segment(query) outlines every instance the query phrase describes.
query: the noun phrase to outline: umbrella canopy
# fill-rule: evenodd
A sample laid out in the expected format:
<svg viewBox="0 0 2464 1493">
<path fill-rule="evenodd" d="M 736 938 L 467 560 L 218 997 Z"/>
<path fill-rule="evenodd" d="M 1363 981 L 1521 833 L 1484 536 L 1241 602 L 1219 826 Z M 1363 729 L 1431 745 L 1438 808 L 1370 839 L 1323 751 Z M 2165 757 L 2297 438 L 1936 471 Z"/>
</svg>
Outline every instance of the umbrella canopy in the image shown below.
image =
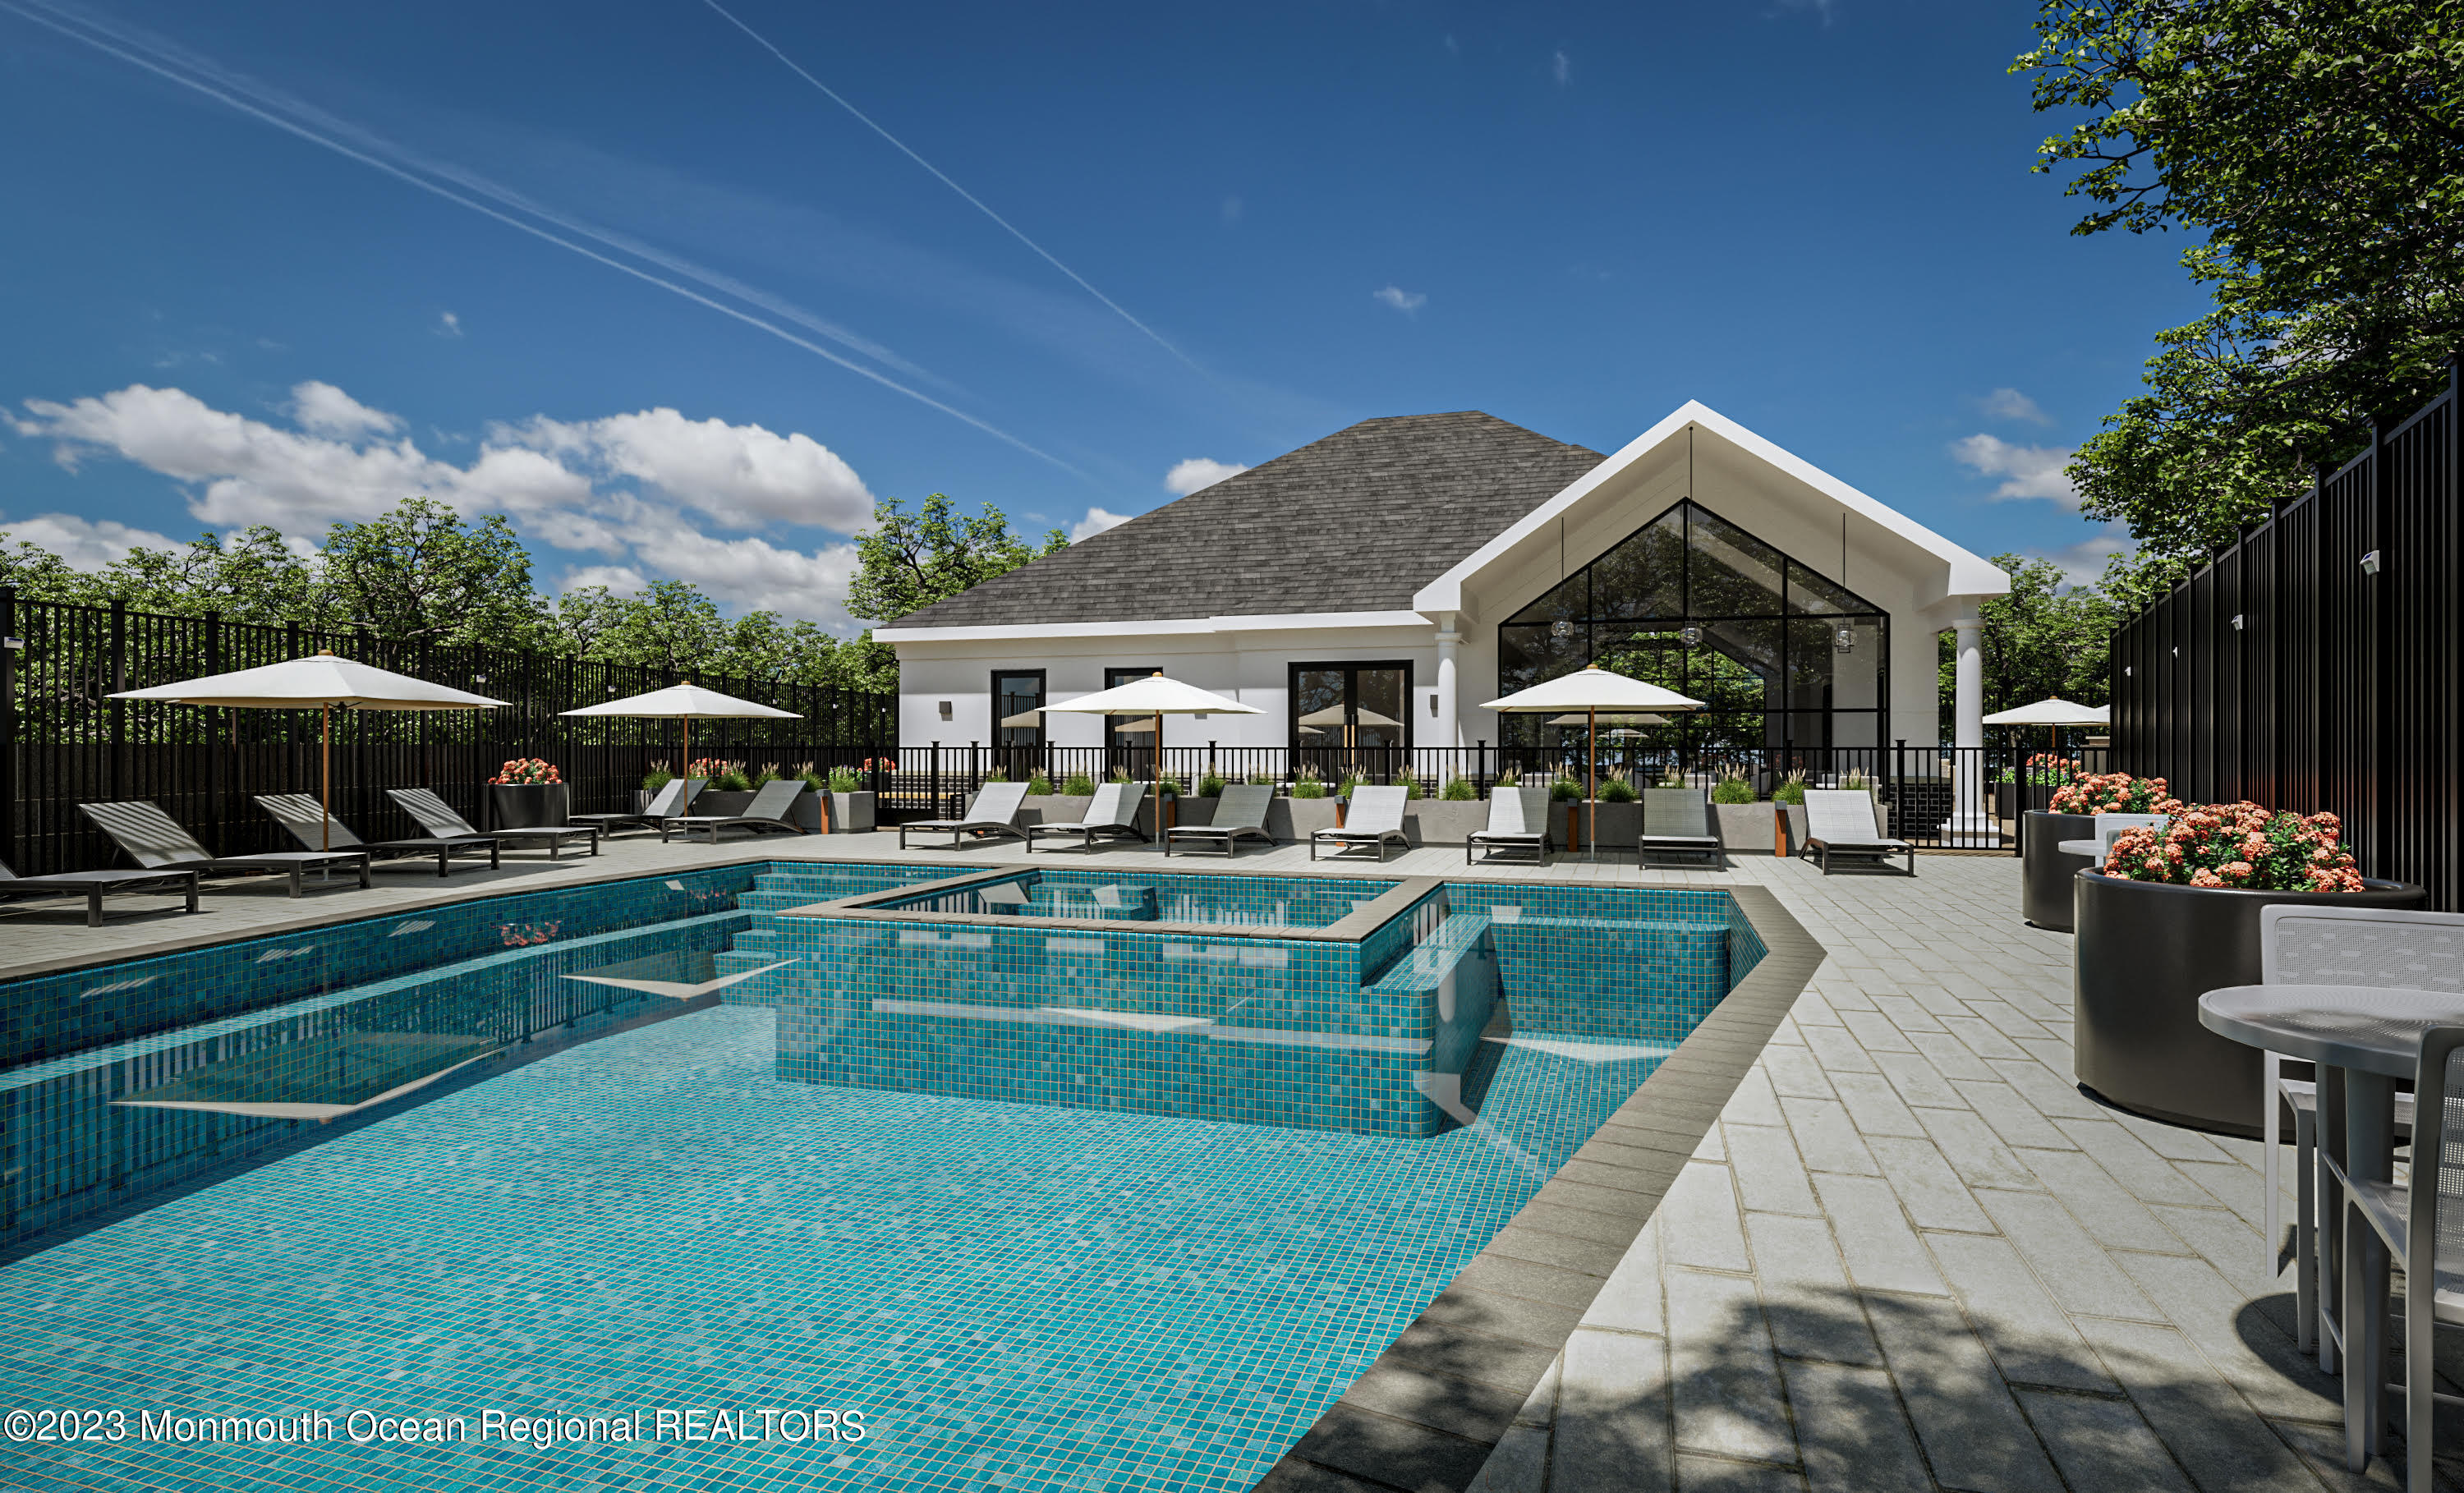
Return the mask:
<svg viewBox="0 0 2464 1493">
<path fill-rule="evenodd" d="M 404 675 L 320 650 L 317 655 L 173 684 L 114 693 L 111 698 L 170 702 L 209 708 L 317 709 L 320 711 L 320 810 L 323 816 L 322 846 L 330 850 L 330 718 L 333 706 L 393 711 L 430 711 L 495 708 L 508 702 Z"/>
<path fill-rule="evenodd" d="M 690 722 L 697 718 L 800 718 L 800 714 L 735 697 L 693 684 L 678 684 L 668 688 L 561 713 L 565 716 L 680 719 L 683 723 L 683 754 L 687 768 L 691 768 Z"/>
<path fill-rule="evenodd" d="M 1186 683 L 1170 679 L 1159 672 L 1107 690 L 1044 708 L 1046 712 L 1140 715 L 1174 714 L 1264 714 L 1259 709 Z"/>
<path fill-rule="evenodd" d="M 677 684 L 664 689 L 561 713 L 568 716 L 604 716 L 647 718 L 798 718 L 797 713 L 734 697 L 693 684 Z"/>
<path fill-rule="evenodd" d="M 1596 746 L 1598 714 L 1603 712 L 1627 714 L 1697 710 L 1704 703 L 1666 689 L 1592 666 L 1485 703 L 1484 708 L 1502 713 L 1555 715 L 1568 712 L 1584 712 L 1580 717 L 1564 716 L 1568 724 L 1578 720 L 1589 727 L 1590 738 L 1587 754 L 1587 797 L 1591 803 L 1591 855 L 1596 856 Z"/>
<path fill-rule="evenodd" d="M 1650 725 L 1664 725 L 1669 723 L 1665 716 L 1649 714 L 1625 714 L 1613 715 L 1605 714 L 1598 717 L 1599 723 L 1621 729 Z M 1544 724 L 1553 726 L 1582 726 L 1591 722 L 1592 716 L 1580 714 L 1568 714 L 1549 718 Z"/>
<path fill-rule="evenodd" d="M 1350 724 L 1383 727 L 1393 727 L 1400 725 L 1399 721 L 1365 708 L 1357 709 L 1348 717 L 1343 706 L 1337 705 L 1298 716 L 1298 725 L 1316 727 L 1339 726 Z"/>
<path fill-rule="evenodd" d="M 1155 733 L 1155 772 L 1157 833 L 1162 834 L 1162 809 L 1160 788 L 1162 770 L 1161 716 L 1167 714 L 1263 714 L 1262 710 L 1167 677 L 1159 670 L 1149 676 L 1072 700 L 1044 708 L 1048 711 L 1083 714 L 1148 715 L 1154 717 L 1152 726 L 1137 727 Z"/>
<path fill-rule="evenodd" d="M 111 698 L 173 702 L 204 707 L 291 709 L 320 709 L 339 705 L 377 710 L 422 711 L 495 708 L 508 702 L 429 682 L 320 651 L 314 655 L 267 666 L 113 694 Z"/>
<path fill-rule="evenodd" d="M 1002 728 L 1040 728 L 1042 724 L 1041 719 L 1041 707 L 1025 711 L 1001 718 L 999 723 Z"/>
<path fill-rule="evenodd" d="M 1683 711 L 1700 708 L 1704 703 L 1666 689 L 1591 666 L 1486 703 L 1483 708 L 1509 714 L 1553 714 L 1571 711 L 1631 712 Z"/>
<path fill-rule="evenodd" d="M 2057 697 L 1984 716 L 1982 724 L 2001 726 L 2077 726 L 2108 724 L 2108 707 L 2085 707 Z"/>
</svg>

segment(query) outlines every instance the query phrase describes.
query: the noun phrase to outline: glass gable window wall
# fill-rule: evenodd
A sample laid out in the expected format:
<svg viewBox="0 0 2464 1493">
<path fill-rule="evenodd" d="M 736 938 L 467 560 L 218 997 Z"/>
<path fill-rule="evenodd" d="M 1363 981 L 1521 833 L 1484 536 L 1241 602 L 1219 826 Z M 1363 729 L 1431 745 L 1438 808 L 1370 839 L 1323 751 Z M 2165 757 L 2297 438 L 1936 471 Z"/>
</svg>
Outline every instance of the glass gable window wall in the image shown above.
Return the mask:
<svg viewBox="0 0 2464 1493">
<path fill-rule="evenodd" d="M 1831 579 L 1685 499 L 1499 626 L 1499 693 L 1519 690 L 1593 664 L 1704 700 L 1704 709 L 1657 720 L 1603 721 L 1621 756 L 1640 763 L 1747 754 L 1877 747 L 1887 741 L 1887 615 Z M 1551 727 L 1536 716 L 1508 716 L 1503 725 L 1507 744 L 1559 752 L 1571 748 L 1581 728 Z"/>
</svg>

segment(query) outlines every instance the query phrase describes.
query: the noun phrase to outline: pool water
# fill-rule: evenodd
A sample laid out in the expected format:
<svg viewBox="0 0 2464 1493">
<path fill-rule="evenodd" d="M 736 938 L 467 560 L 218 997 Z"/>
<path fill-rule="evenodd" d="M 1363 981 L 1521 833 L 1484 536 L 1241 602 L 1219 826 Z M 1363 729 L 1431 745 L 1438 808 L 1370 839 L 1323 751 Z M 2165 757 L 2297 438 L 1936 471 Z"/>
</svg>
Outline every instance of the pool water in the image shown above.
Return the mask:
<svg viewBox="0 0 2464 1493">
<path fill-rule="evenodd" d="M 971 1490 L 1246 1489 L 1658 1064 L 1662 1047 L 1501 1045 L 1479 1125 L 1425 1141 L 776 1082 L 769 1011 L 730 1005 L 603 1038 L 0 1268 L 0 1401 L 272 1416 L 368 1409 L 401 1415 L 620 1415 L 693 1408 L 864 1410 L 864 1443 L 437 1445 L 96 1443 L 0 1446 L 0 1483 L 122 1490 L 213 1486 L 454 1490 L 508 1486 Z"/>
<path fill-rule="evenodd" d="M 1217 875 L 1161 875 L 1113 872 L 1028 870 L 969 886 L 872 903 L 883 910 L 931 911 L 1013 917 L 1155 922 L 1182 926 L 1273 929 L 1321 929 L 1363 910 L 1397 883 L 1378 880 Z"/>
</svg>

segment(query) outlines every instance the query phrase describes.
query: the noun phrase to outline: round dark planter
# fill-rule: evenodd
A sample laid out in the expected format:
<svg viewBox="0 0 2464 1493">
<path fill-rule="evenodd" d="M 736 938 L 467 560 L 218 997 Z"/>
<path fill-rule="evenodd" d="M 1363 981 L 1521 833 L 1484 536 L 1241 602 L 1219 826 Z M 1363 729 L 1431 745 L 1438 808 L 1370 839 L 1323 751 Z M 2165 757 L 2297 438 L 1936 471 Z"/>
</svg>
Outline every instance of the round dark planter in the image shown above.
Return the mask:
<svg viewBox="0 0 2464 1493">
<path fill-rule="evenodd" d="M 2057 848 L 2062 841 L 2092 838 L 2095 821 L 2092 815 L 2057 814 L 2031 810 L 2023 816 L 2021 836 L 2023 867 L 2022 911 L 2025 921 L 2049 931 L 2074 931 L 2074 879 L 2079 871 L 2095 866 L 2095 857 L 2064 854 Z"/>
<path fill-rule="evenodd" d="M 2090 869 L 2076 874 L 2075 1073 L 2083 1087 L 2121 1109 L 2168 1123 L 2247 1136 L 2261 1134 L 2263 1092 L 2260 1052 L 2210 1031 L 2198 1021 L 2196 998 L 2211 990 L 2260 982 L 2258 925 L 2261 909 L 2279 902 L 2406 909 L 2421 905 L 2426 892 L 2416 885 L 2368 879 L 2362 893 L 2314 893 L 2217 889 L 2122 879 Z"/>
<path fill-rule="evenodd" d="M 545 784 L 487 784 L 486 788 L 489 809 L 485 829 L 512 829 L 561 825 L 569 823 L 570 784 L 561 783 Z"/>
</svg>

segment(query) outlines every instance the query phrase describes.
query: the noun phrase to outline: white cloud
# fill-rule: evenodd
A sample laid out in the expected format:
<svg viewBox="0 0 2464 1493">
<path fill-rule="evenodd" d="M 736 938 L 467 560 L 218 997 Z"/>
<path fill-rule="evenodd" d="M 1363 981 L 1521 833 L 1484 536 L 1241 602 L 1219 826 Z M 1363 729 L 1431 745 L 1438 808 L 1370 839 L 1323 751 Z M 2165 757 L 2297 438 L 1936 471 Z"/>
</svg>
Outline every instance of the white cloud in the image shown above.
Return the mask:
<svg viewBox="0 0 2464 1493">
<path fill-rule="evenodd" d="M 440 313 L 436 332 L 438 336 L 452 339 L 458 339 L 464 335 L 462 326 L 457 314 L 449 310 Z"/>
<path fill-rule="evenodd" d="M 1552 77 L 1557 86 L 1566 87 L 1571 85 L 1571 59 L 1567 51 L 1561 48 L 1553 53 L 1551 64 Z"/>
<path fill-rule="evenodd" d="M 567 423 L 538 417 L 523 426 L 492 430 L 492 440 L 578 459 L 609 472 L 649 482 L 724 523 L 744 528 L 778 519 L 851 533 L 870 519 L 874 499 L 852 469 L 835 453 L 802 434 L 778 435 L 758 425 L 732 426 L 716 418 L 696 422 L 667 406 L 586 422 Z"/>
<path fill-rule="evenodd" d="M 2111 556 L 2129 551 L 2132 547 L 2126 530 L 2115 523 L 2089 539 L 2050 552 L 2035 552 L 2060 565 L 2068 582 L 2077 584 L 2090 583 L 2101 578 L 2105 562 Z"/>
<path fill-rule="evenodd" d="M 312 380 L 294 385 L 289 412 L 300 427 L 317 434 L 347 440 L 360 435 L 390 434 L 402 428 L 399 417 L 364 406 L 335 385 Z"/>
<path fill-rule="evenodd" d="M 1176 463 L 1164 476 L 1164 488 L 1178 495 L 1187 495 L 1249 469 L 1245 465 L 1194 457 Z"/>
<path fill-rule="evenodd" d="M 56 555 L 74 570 L 96 571 L 125 558 L 131 549 L 178 550 L 183 546 L 165 535 L 109 520 L 92 520 L 67 514 L 46 514 L 24 519 L 0 518 L 0 532 L 10 543 L 26 542 Z"/>
<path fill-rule="evenodd" d="M 754 529 L 779 520 L 849 534 L 871 517 L 872 497 L 845 460 L 805 435 L 687 417 L 666 407 L 571 423 L 542 417 L 493 426 L 467 467 L 423 453 L 397 416 L 362 405 L 337 386 L 310 381 L 293 390 L 291 428 L 212 408 L 184 390 L 139 385 L 69 402 L 27 400 L 25 418 L 0 414 L 21 435 L 55 442 L 55 458 L 71 472 L 97 452 L 115 454 L 182 483 L 193 516 L 221 529 L 260 522 L 287 532 L 296 549 L 335 521 L 370 519 L 412 496 L 427 495 L 467 514 L 508 512 L 529 543 L 604 557 L 573 582 L 638 590 L 647 575 L 690 580 L 720 600 L 840 625 L 855 551 L 843 542 L 808 554 L 757 536 L 728 537 L 708 529 Z M 16 527 L 20 537 L 99 565 L 132 544 L 167 545 L 171 540 L 125 527 L 50 516 Z"/>
<path fill-rule="evenodd" d="M 2001 387 L 1993 390 L 1979 402 L 1982 410 L 1990 418 L 2006 421 L 2023 421 L 2039 425 L 2050 425 L 2051 419 L 2035 401 L 2014 388 Z"/>
<path fill-rule="evenodd" d="M 570 591 L 592 586 L 601 586 L 617 595 L 631 595 L 647 589 L 651 580 L 641 571 L 630 566 L 601 566 L 578 567 L 566 573 L 562 582 L 562 590 Z"/>
<path fill-rule="evenodd" d="M 1386 305 L 1408 314 L 1416 312 L 1427 303 L 1428 297 L 1425 294 L 1407 292 L 1392 284 L 1374 293 L 1374 298 Z"/>
<path fill-rule="evenodd" d="M 2064 471 L 2074 452 L 2070 449 L 2022 446 L 2005 442 L 1990 434 L 1976 433 L 1950 444 L 1950 455 L 1981 474 L 2005 478 L 1991 495 L 1995 500 L 2041 498 L 2076 509 L 2079 498 Z"/>
<path fill-rule="evenodd" d="M 1112 513 L 1098 506 L 1090 506 L 1085 517 L 1070 526 L 1069 538 L 1075 543 L 1126 522 L 1132 516 Z"/>
</svg>

